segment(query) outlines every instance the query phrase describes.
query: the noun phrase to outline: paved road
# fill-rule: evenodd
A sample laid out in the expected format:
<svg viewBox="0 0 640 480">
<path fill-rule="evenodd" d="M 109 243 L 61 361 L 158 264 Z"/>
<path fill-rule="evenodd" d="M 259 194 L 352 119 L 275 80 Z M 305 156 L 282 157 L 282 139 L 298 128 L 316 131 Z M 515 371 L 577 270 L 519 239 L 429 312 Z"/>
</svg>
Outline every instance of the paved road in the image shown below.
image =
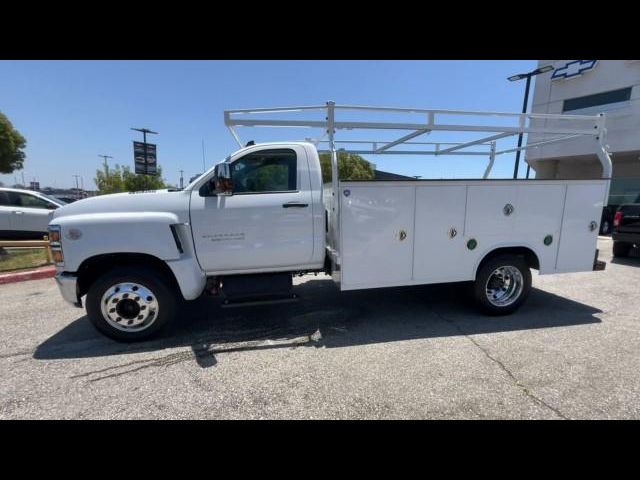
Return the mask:
<svg viewBox="0 0 640 480">
<path fill-rule="evenodd" d="M 463 297 L 463 286 L 441 286 L 339 293 L 326 276 L 300 278 L 298 290 L 303 299 L 297 305 L 222 309 L 214 298 L 204 298 L 193 304 L 160 340 L 135 345 L 121 345 L 96 334 L 84 316 L 84 311 L 65 305 L 51 279 L 0 286 L 0 418 L 550 418 L 640 418 L 640 257 L 611 263 L 611 240 L 600 238 L 601 257 L 608 262 L 607 271 L 539 277 L 534 275 L 534 290 L 527 304 L 518 313 L 506 318 L 481 317 Z"/>
</svg>

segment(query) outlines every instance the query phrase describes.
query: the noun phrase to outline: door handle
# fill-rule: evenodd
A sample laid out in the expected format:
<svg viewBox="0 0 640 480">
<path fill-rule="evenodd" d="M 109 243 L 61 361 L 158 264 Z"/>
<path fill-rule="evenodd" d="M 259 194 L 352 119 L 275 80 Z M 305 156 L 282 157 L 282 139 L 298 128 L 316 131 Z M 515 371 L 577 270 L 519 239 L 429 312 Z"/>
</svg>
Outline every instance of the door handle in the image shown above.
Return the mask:
<svg viewBox="0 0 640 480">
<path fill-rule="evenodd" d="M 306 203 L 289 202 L 282 205 L 283 208 L 303 208 L 308 207 L 308 204 Z"/>
<path fill-rule="evenodd" d="M 21 215 L 25 212 L 21 211 L 13 211 L 14 214 L 19 215 Z"/>
</svg>

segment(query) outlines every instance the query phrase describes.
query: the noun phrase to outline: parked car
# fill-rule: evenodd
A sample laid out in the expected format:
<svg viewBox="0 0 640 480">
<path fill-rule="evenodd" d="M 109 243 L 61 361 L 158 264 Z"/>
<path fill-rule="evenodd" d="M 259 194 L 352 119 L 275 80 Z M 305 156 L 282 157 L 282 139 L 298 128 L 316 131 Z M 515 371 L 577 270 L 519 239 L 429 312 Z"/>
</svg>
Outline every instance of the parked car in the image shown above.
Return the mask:
<svg viewBox="0 0 640 480">
<path fill-rule="evenodd" d="M 61 200 L 35 191 L 7 188 L 0 188 L 0 239 L 25 240 L 42 239 L 47 233 L 47 226 L 53 215 L 53 211 L 66 204 Z"/>
<path fill-rule="evenodd" d="M 613 241 L 613 255 L 616 257 L 624 257 L 628 256 L 630 251 L 633 246 L 640 246 L 640 195 L 636 201 L 637 203 L 620 205 L 615 214 L 613 222 L 613 231 L 612 235 Z"/>
<path fill-rule="evenodd" d="M 75 197 L 59 196 L 55 195 L 54 198 L 61 201 L 65 204 L 66 204 L 72 203 L 80 199 Z"/>
</svg>

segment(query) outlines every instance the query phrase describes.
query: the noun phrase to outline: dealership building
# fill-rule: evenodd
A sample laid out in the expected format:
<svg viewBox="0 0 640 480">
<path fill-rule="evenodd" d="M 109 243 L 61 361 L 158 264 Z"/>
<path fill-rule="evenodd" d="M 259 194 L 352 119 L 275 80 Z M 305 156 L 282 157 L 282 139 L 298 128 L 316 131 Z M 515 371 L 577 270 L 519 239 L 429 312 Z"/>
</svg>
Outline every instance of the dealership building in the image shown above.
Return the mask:
<svg viewBox="0 0 640 480">
<path fill-rule="evenodd" d="M 640 60 L 539 60 L 539 66 L 553 65 L 554 71 L 536 76 L 531 111 L 535 113 L 589 115 L 604 114 L 606 118 L 606 141 L 613 165 L 613 173 L 609 199 L 609 204 L 613 206 L 636 200 L 640 194 Z M 601 176 L 601 165 L 595 154 L 594 137 L 580 137 L 527 149 L 525 157 L 538 178 L 592 178 Z M 526 142 L 531 144 L 550 139 L 542 135 L 530 134 Z M 534 120 L 532 126 L 537 122 L 547 122 L 547 120 Z"/>
</svg>

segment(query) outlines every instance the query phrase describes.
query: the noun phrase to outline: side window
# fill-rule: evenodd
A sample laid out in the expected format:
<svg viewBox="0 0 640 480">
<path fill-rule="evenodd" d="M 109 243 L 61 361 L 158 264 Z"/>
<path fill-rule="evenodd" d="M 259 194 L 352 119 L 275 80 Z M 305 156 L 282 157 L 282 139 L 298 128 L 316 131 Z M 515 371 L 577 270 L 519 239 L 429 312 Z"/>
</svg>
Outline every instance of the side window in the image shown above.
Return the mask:
<svg viewBox="0 0 640 480">
<path fill-rule="evenodd" d="M 32 195 L 20 193 L 17 194 L 19 201 L 19 205 L 23 207 L 30 208 L 36 208 L 45 209 L 49 208 L 50 204 L 48 201 Z"/>
<path fill-rule="evenodd" d="M 8 192 L 0 191 L 0 206 L 8 206 L 10 205 L 9 196 Z"/>
<path fill-rule="evenodd" d="M 233 182 L 233 193 L 260 193 L 293 191 L 297 190 L 297 162 L 296 153 L 289 149 L 277 149 L 272 150 L 265 150 L 249 154 L 231 163 L 231 175 Z"/>
</svg>

